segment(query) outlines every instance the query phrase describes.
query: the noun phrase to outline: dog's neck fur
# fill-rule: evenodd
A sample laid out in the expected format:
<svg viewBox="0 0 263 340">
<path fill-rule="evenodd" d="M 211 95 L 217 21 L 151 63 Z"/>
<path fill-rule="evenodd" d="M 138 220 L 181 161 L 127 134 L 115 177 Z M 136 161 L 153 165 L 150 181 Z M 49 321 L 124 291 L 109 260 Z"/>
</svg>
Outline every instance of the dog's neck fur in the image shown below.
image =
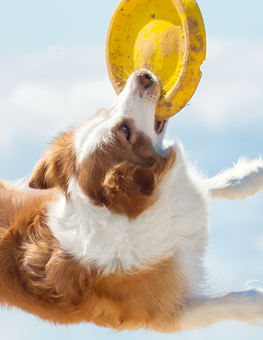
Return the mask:
<svg viewBox="0 0 263 340">
<path fill-rule="evenodd" d="M 193 255 L 191 240 L 197 244 L 196 238 L 201 239 L 205 245 L 207 241 L 206 221 L 207 217 L 205 205 L 205 199 L 186 175 L 185 167 L 180 149 L 176 148 L 176 161 L 157 189 L 156 194 L 158 198 L 153 205 L 134 220 L 130 219 L 124 215 L 114 213 L 103 207 L 94 206 L 87 198 L 78 187 L 76 178 L 72 179 L 69 185 L 70 199 L 61 194 L 51 205 L 48 213 L 49 225 L 54 235 L 58 239 L 65 251 L 69 252 L 84 263 L 92 263 L 107 274 L 120 270 L 131 271 L 135 269 L 142 269 L 172 255 L 177 256 L 180 252 L 181 260 L 185 264 L 185 274 L 190 284 L 196 287 L 201 277 L 202 268 L 196 268 L 196 272 L 188 272 L 187 262 L 200 251 L 196 249 Z M 174 193 L 170 190 L 174 186 Z"/>
</svg>

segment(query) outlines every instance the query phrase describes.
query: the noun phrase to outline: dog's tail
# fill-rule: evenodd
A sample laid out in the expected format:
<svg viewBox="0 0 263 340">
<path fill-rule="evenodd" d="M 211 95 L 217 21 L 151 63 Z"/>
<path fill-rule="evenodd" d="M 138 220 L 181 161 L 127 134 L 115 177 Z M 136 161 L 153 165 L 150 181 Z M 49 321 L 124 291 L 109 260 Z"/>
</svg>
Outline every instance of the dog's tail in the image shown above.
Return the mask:
<svg viewBox="0 0 263 340">
<path fill-rule="evenodd" d="M 219 173 L 219 174 L 212 178 L 205 180 L 205 186 L 207 190 L 208 196 L 211 198 L 222 198 L 231 200 L 242 199 L 248 196 L 251 196 L 263 189 L 263 160 L 260 156 L 258 159 L 250 160 L 242 158 L 232 167 Z"/>
</svg>

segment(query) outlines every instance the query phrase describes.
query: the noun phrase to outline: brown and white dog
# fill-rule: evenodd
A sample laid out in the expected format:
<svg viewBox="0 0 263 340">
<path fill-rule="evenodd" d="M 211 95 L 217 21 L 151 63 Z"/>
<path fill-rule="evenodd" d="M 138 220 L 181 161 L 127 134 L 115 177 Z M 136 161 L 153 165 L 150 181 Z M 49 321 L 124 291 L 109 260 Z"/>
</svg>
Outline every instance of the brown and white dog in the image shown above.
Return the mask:
<svg viewBox="0 0 263 340">
<path fill-rule="evenodd" d="M 160 89 L 156 76 L 145 70 L 138 70 L 130 76 L 125 88 L 110 110 L 101 110 L 95 117 L 84 122 L 69 132 L 60 135 L 36 166 L 28 183 L 31 188 L 44 190 L 24 191 L 8 183 L 0 182 L 0 303 L 4 306 L 15 306 L 53 323 L 70 324 L 82 322 L 89 322 L 118 330 L 146 328 L 162 332 L 173 332 L 203 327 L 222 320 L 231 319 L 247 322 L 263 319 L 263 292 L 259 290 L 232 292 L 226 295 L 208 296 L 205 291 L 205 278 L 203 266 L 203 255 L 208 242 L 207 219 L 207 202 L 209 198 L 216 197 L 238 199 L 254 194 L 263 188 L 263 162 L 261 158 L 253 161 L 240 160 L 237 165 L 210 179 L 201 178 L 185 163 L 180 145 L 163 141 L 167 121 L 155 122 L 155 108 L 160 95 Z"/>
</svg>

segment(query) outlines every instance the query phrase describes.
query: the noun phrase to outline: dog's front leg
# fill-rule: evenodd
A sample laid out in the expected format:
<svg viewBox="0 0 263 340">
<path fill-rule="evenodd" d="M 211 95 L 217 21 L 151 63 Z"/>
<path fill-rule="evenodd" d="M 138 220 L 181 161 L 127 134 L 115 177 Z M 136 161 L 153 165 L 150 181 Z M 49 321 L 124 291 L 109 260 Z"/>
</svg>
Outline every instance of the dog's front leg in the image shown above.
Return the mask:
<svg viewBox="0 0 263 340">
<path fill-rule="evenodd" d="M 212 324 L 227 320 L 234 320 L 259 326 L 263 326 L 263 291 L 259 290 L 247 290 L 249 291 L 233 292 L 226 295 L 214 297 L 209 297 L 201 296 L 192 298 L 187 300 L 182 312 L 180 323 L 181 330 L 188 330 L 202 328 L 210 326 Z"/>
<path fill-rule="evenodd" d="M 245 197 L 253 195 L 263 189 L 263 160 L 260 156 L 260 158 L 253 160 L 249 160 L 242 158 L 232 167 L 220 173 L 216 176 L 212 178 L 208 179 L 204 181 L 204 186 L 210 198 L 222 198 L 232 200 L 240 199 L 244 199 Z"/>
</svg>

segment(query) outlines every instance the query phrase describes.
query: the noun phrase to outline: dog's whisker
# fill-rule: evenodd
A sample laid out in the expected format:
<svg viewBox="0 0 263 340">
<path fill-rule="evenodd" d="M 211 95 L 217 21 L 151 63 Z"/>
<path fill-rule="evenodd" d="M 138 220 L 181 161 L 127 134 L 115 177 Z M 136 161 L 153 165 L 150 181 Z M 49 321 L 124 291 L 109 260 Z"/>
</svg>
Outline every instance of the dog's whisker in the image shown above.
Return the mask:
<svg viewBox="0 0 263 340">
<path fill-rule="evenodd" d="M 130 74 L 123 68 L 125 67 L 120 67 L 116 66 L 116 68 L 120 69 L 127 74 L 127 75 L 129 79 Z"/>
<path fill-rule="evenodd" d="M 127 82 L 127 79 L 122 78 L 120 75 L 113 70 L 111 71 L 119 78 L 125 82 Z"/>
</svg>

